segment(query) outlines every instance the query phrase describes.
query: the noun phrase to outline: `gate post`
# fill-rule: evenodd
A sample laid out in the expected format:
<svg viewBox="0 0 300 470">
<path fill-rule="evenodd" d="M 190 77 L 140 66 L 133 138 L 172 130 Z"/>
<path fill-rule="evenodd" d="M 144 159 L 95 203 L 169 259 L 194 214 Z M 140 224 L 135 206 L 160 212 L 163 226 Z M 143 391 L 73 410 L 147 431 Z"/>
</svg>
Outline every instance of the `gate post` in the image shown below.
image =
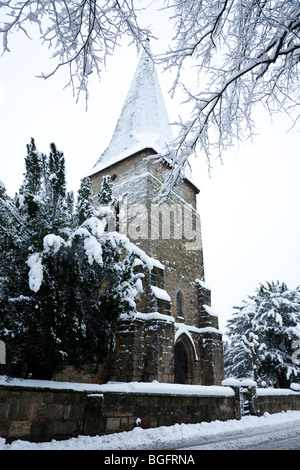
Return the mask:
<svg viewBox="0 0 300 470">
<path fill-rule="evenodd" d="M 238 386 L 231 386 L 235 394 L 234 401 L 234 419 L 239 420 L 240 420 L 242 416 L 241 405 L 241 400 L 240 387 Z"/>
<path fill-rule="evenodd" d="M 240 389 L 240 401 L 241 415 L 243 416 L 248 415 L 250 414 L 249 397 L 249 388 L 245 386 L 241 386 Z"/>
<path fill-rule="evenodd" d="M 240 381 L 237 381 L 239 380 L 233 378 L 229 378 L 222 381 L 222 386 L 227 386 L 231 388 L 234 392 L 234 411 L 233 409 L 234 415 L 234 419 L 239 420 L 240 420 L 242 415 L 241 412 L 241 408 L 240 387 Z"/>
<path fill-rule="evenodd" d="M 256 382 L 250 379 L 238 380 L 233 378 L 229 378 L 222 381 L 222 386 L 227 386 L 231 387 L 235 394 L 235 407 L 234 411 L 235 419 L 239 420 L 243 415 L 247 414 L 254 415 L 258 415 L 259 413 L 257 395 L 257 389 Z M 245 408 L 248 410 L 245 413 Z"/>
<path fill-rule="evenodd" d="M 254 386 L 248 386 L 248 393 L 249 407 L 249 411 L 250 415 L 255 415 L 255 416 L 259 415 L 258 401 L 257 398 L 257 388 Z"/>
</svg>

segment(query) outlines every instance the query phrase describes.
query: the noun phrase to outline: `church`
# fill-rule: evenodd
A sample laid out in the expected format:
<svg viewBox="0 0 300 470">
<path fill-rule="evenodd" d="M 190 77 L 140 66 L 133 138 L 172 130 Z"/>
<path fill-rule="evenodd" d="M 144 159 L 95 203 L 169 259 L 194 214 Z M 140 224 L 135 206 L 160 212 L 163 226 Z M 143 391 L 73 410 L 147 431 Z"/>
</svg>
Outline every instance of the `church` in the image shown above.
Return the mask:
<svg viewBox="0 0 300 470">
<path fill-rule="evenodd" d="M 114 197 L 118 199 L 122 216 L 119 229 L 153 260 L 152 267 L 144 274 L 143 292 L 137 300 L 137 311 L 134 318 L 123 316 L 118 323 L 115 332 L 115 348 L 105 363 L 99 366 L 96 374 L 98 383 L 113 381 L 129 382 L 134 381 L 210 385 L 220 385 L 224 377 L 222 336 L 218 326 L 218 316 L 211 307 L 211 291 L 205 282 L 200 220 L 196 201 L 199 190 L 189 175 L 179 180 L 165 200 L 159 204 L 156 199 L 164 180 L 166 172 L 170 171 L 167 163 L 153 157 L 163 154 L 173 137 L 164 100 L 155 66 L 148 48 L 142 54 L 109 145 L 89 173 L 95 202 L 104 177 L 108 175 L 113 183 Z"/>
</svg>

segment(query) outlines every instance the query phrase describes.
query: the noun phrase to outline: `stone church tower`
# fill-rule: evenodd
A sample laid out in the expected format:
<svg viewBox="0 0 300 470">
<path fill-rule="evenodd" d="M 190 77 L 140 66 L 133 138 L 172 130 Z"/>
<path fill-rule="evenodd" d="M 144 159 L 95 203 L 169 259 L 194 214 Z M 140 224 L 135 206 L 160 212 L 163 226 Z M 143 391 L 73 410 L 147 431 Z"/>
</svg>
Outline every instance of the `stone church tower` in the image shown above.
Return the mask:
<svg viewBox="0 0 300 470">
<path fill-rule="evenodd" d="M 153 259 L 153 267 L 145 276 L 143 283 L 144 292 L 137 301 L 138 312 L 134 318 L 121 318 L 116 330 L 116 348 L 103 368 L 101 380 L 149 382 L 155 380 L 161 382 L 212 385 L 219 385 L 223 377 L 222 337 L 218 327 L 218 318 L 210 306 L 210 290 L 204 281 L 203 257 L 199 216 L 196 207 L 196 197 L 200 190 L 188 176 L 176 184 L 172 192 L 162 204 L 157 205 L 155 199 L 164 180 L 165 172 L 169 171 L 168 166 L 152 158 L 147 158 L 163 151 L 172 139 L 166 108 L 154 64 L 146 49 L 141 57 L 109 146 L 89 173 L 95 199 L 105 175 L 109 175 L 114 184 L 114 196 L 119 199 L 122 215 L 122 232 Z"/>
</svg>

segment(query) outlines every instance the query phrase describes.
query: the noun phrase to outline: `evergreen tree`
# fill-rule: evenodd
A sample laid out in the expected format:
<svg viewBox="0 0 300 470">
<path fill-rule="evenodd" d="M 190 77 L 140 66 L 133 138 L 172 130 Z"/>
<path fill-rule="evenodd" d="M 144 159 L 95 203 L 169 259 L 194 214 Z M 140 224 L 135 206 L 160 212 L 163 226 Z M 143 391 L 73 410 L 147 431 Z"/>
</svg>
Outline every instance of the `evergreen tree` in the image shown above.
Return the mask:
<svg viewBox="0 0 300 470">
<path fill-rule="evenodd" d="M 230 340 L 224 352 L 224 363 L 226 376 L 232 376 L 237 378 L 246 377 L 252 377 L 252 366 L 251 355 L 245 351 L 244 343 L 242 338 L 248 336 L 252 329 L 252 323 L 256 307 L 255 303 L 250 298 L 248 301 L 244 301 L 242 307 L 234 307 L 236 311 L 233 314 L 231 319 L 229 319 L 227 324 L 228 330 L 228 336 Z"/>
<path fill-rule="evenodd" d="M 102 180 L 101 187 L 98 196 L 98 201 L 100 208 L 98 215 L 100 217 L 106 217 L 107 223 L 106 230 L 116 231 L 119 232 L 120 228 L 120 201 L 113 196 L 113 184 L 109 175 L 105 175 Z"/>
<path fill-rule="evenodd" d="M 0 240 L 1 244 L 0 265 L 1 270 L 0 285 L 0 337 L 6 342 L 8 362 L 19 365 L 26 373 L 38 378 L 51 378 L 66 365 L 79 365 L 103 360 L 113 344 L 112 329 L 121 314 L 135 312 L 135 297 L 141 289 L 140 275 L 134 272 L 135 257 L 141 257 L 143 263 L 147 263 L 147 256 L 126 238 L 115 232 L 105 232 L 106 220 L 104 216 L 96 217 L 91 198 L 91 182 L 86 178 L 82 179 L 74 214 L 74 194 L 66 192 L 65 171 L 63 154 L 57 150 L 55 145 L 51 144 L 49 157 L 38 152 L 33 138 L 27 148 L 24 182 L 14 200 L 8 197 L 3 184 L 0 185 Z M 103 191 L 98 199 L 109 202 L 109 191 L 112 196 L 110 180 L 106 179 Z"/>
<path fill-rule="evenodd" d="M 38 249 L 42 247 L 42 241 L 44 236 L 48 233 L 57 233 L 66 226 L 70 225 L 73 215 L 70 203 L 73 199 L 73 195 L 66 192 L 65 167 L 65 162 L 63 153 L 57 150 L 55 144 L 51 143 L 49 156 L 40 153 L 37 148 L 33 137 L 27 147 L 27 154 L 25 158 L 25 168 L 24 181 L 20 190 L 16 197 L 16 205 L 26 227 L 27 232 L 30 233 L 30 243 L 33 249 Z"/>
<path fill-rule="evenodd" d="M 66 191 L 65 170 L 65 162 L 63 153 L 58 150 L 53 142 L 50 146 L 49 162 L 48 160 L 49 172 L 48 181 L 46 181 L 47 190 L 47 196 L 50 212 L 50 222 L 52 226 L 58 228 L 63 225 L 65 220 L 64 217 Z"/>
<path fill-rule="evenodd" d="M 236 307 L 236 311 L 228 322 L 228 335 L 231 343 L 225 354 L 225 365 L 226 375 L 238 377 L 247 376 L 253 377 L 255 371 L 255 377 L 271 385 L 282 387 L 288 387 L 291 381 L 300 381 L 300 367 L 292 362 L 293 348 L 293 342 L 300 339 L 300 289 L 291 290 L 287 288 L 286 284 L 277 282 L 262 284 L 256 291 L 256 295 L 249 297 L 242 307 Z"/>
<path fill-rule="evenodd" d="M 113 203 L 113 197 L 112 192 L 113 184 L 109 175 L 105 175 L 102 180 L 101 189 L 98 196 L 98 201 L 100 206 L 103 205 L 108 205 Z"/>
<path fill-rule="evenodd" d="M 6 342 L 7 357 L 14 357 L 15 363 L 20 357 L 19 345 L 15 341 L 15 337 L 22 333 L 27 310 L 22 304 L 29 299 L 30 291 L 28 283 L 28 267 L 26 263 L 29 248 L 29 232 L 26 226 L 25 219 L 20 208 L 23 204 L 24 199 L 21 193 L 14 200 L 7 195 L 4 185 L 0 183 L 0 289 L 0 338 Z"/>
<path fill-rule="evenodd" d="M 41 158 L 39 153 L 37 150 L 34 139 L 32 137 L 30 144 L 27 145 L 27 154 L 25 158 L 25 169 L 26 169 L 24 182 L 20 192 L 24 197 L 24 202 L 27 206 L 27 211 L 29 216 L 33 217 L 38 210 L 39 206 L 35 198 L 40 194 L 42 181 L 42 171 Z"/>
<path fill-rule="evenodd" d="M 92 188 L 90 178 L 86 177 L 81 180 L 80 187 L 78 191 L 78 194 L 76 207 L 78 220 L 78 224 L 80 225 L 87 219 L 95 215 L 95 211 L 92 204 Z"/>
</svg>

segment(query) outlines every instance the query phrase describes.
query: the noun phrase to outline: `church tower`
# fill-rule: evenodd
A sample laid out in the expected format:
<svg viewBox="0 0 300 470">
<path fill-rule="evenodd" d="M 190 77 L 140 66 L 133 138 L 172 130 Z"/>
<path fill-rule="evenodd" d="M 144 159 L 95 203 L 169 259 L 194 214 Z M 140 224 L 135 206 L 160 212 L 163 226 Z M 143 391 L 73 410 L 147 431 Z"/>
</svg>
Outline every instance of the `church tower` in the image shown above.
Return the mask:
<svg viewBox="0 0 300 470">
<path fill-rule="evenodd" d="M 119 321 L 115 334 L 117 346 L 103 369 L 103 380 L 126 381 L 153 381 L 208 385 L 219 385 L 223 378 L 222 336 L 218 328 L 218 319 L 211 307 L 211 292 L 204 280 L 204 272 L 200 220 L 196 205 L 196 196 L 200 191 L 190 177 L 178 181 L 165 201 L 159 205 L 155 200 L 163 182 L 165 173 L 170 171 L 167 164 L 150 157 L 164 151 L 173 138 L 163 97 L 154 63 L 148 50 L 144 50 L 142 54 L 111 140 L 107 148 L 91 170 L 89 176 L 91 180 L 95 201 L 105 175 L 109 175 L 114 184 L 114 196 L 119 200 L 122 217 L 120 230 L 153 259 L 152 269 L 146 273 L 143 282 L 144 292 L 137 301 L 138 312 L 134 318 L 123 318 Z"/>
</svg>

